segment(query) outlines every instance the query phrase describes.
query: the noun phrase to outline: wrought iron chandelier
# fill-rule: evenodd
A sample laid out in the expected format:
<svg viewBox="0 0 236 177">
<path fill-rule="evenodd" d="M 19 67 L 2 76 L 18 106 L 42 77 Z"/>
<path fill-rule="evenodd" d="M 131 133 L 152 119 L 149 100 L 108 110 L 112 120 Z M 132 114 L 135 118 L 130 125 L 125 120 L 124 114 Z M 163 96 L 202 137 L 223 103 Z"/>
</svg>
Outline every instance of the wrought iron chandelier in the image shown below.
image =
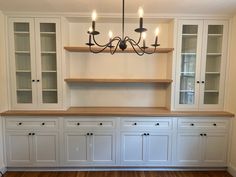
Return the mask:
<svg viewBox="0 0 236 177">
<path fill-rule="evenodd" d="M 118 36 L 114 37 L 112 31 L 109 31 L 109 41 L 105 44 L 100 44 L 96 41 L 95 36 L 99 35 L 101 33 L 98 31 L 96 31 L 95 26 L 96 17 L 97 17 L 96 11 L 93 11 L 92 16 L 92 27 L 90 27 L 88 32 L 89 36 L 89 42 L 85 44 L 89 46 L 89 48 L 90 52 L 95 53 L 100 53 L 104 51 L 105 49 L 109 49 L 109 50 L 112 55 L 117 51 L 117 50 L 119 46 L 120 50 L 125 51 L 127 48 L 127 44 L 130 44 L 133 50 L 140 56 L 144 55 L 145 54 L 152 54 L 156 52 L 156 48 L 161 45 L 158 42 L 159 27 L 158 29 L 157 27 L 155 31 L 155 35 L 156 35 L 154 44 L 151 45 L 153 50 L 150 50 L 146 45 L 145 38 L 146 40 L 146 33 L 147 29 L 143 27 L 143 15 L 144 13 L 142 8 L 139 8 L 139 19 L 140 17 L 139 24 L 139 28 L 135 29 L 134 31 L 138 33 L 139 33 L 139 38 L 137 42 L 133 39 L 128 36 L 125 36 L 124 33 L 125 26 L 124 25 L 124 21 L 125 13 L 124 15 L 125 7 L 125 0 L 123 0 L 122 9 L 122 37 Z M 92 46 L 96 46 L 100 49 L 94 50 Z M 112 44 L 117 43 L 114 45 Z"/>
</svg>

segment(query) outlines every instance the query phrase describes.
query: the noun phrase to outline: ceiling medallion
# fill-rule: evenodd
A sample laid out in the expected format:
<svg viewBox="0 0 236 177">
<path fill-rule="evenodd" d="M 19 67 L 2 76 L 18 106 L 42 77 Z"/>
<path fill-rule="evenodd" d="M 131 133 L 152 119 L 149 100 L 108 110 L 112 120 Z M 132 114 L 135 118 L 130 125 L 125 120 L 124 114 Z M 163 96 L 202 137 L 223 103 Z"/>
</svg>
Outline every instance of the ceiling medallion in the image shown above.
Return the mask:
<svg viewBox="0 0 236 177">
<path fill-rule="evenodd" d="M 158 42 L 158 40 L 159 28 L 156 28 L 155 33 L 155 37 L 154 44 L 151 45 L 153 50 L 146 50 L 150 48 L 148 47 L 147 46 L 145 41 L 146 39 L 146 33 L 147 29 L 143 27 L 143 15 L 144 13 L 142 8 L 139 8 L 139 19 L 140 17 L 139 24 L 139 28 L 135 29 L 134 31 L 138 33 L 139 33 L 139 37 L 138 41 L 136 41 L 128 36 L 125 36 L 124 33 L 125 26 L 124 25 L 124 18 L 125 16 L 124 11 L 125 9 L 124 4 L 124 0 L 123 0 L 122 9 L 122 34 L 121 38 L 120 36 L 113 37 L 113 35 L 112 31 L 109 31 L 109 41 L 105 44 L 100 44 L 95 40 L 95 36 L 99 35 L 100 33 L 101 32 L 97 31 L 96 32 L 95 23 L 97 16 L 96 11 L 93 11 L 92 16 L 92 27 L 90 27 L 88 32 L 89 36 L 89 42 L 85 44 L 89 46 L 89 48 L 90 52 L 95 53 L 99 53 L 103 52 L 106 48 L 110 49 L 110 53 L 113 55 L 117 50 L 119 46 L 119 50 L 125 51 L 127 48 L 127 44 L 130 44 L 135 53 L 136 53 L 140 56 L 144 55 L 145 54 L 152 54 L 156 52 L 156 48 L 161 45 Z M 94 51 L 93 46 L 97 46 L 100 50 L 95 50 Z"/>
</svg>

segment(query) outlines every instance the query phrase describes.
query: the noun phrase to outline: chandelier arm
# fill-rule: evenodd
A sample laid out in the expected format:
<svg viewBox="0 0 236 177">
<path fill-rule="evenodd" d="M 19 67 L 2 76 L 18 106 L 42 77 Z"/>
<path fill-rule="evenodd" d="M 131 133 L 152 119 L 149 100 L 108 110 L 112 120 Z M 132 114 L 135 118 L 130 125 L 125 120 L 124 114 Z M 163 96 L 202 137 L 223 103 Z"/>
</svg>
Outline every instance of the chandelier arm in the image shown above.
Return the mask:
<svg viewBox="0 0 236 177">
<path fill-rule="evenodd" d="M 137 44 L 134 40 L 129 38 L 128 42 L 132 45 L 137 46 L 143 53 L 148 54 L 152 54 L 156 52 L 156 47 L 157 49 L 156 45 L 154 49 L 152 52 L 148 52 Z"/>
<path fill-rule="evenodd" d="M 101 50 L 96 51 L 92 50 L 92 47 L 90 45 L 90 51 L 95 54 L 97 54 L 103 52 L 108 46 L 103 47 Z"/>
<path fill-rule="evenodd" d="M 117 36 L 112 39 L 112 40 L 107 43 L 103 45 L 99 44 L 98 43 L 95 39 L 95 37 L 93 34 L 93 40 L 96 45 L 100 47 L 105 47 L 109 45 L 113 42 L 117 40 L 120 40 L 121 38 Z"/>
<path fill-rule="evenodd" d="M 141 52 L 138 52 L 134 46 L 134 45 L 129 39 L 128 41 L 131 45 L 131 46 L 136 53 L 137 54 L 140 56 L 143 56 L 145 52 L 142 50 L 141 49 L 138 45 L 136 45 L 140 48 Z"/>
<path fill-rule="evenodd" d="M 118 41 L 114 50 L 111 49 L 113 48 L 110 48 L 110 52 L 112 55 L 116 52 L 118 47 L 121 40 L 120 38 L 119 41 Z"/>
<path fill-rule="evenodd" d="M 127 41 L 131 40 L 134 46 L 138 46 L 141 41 L 141 32 L 140 35 L 138 42 L 136 42 L 136 41 L 132 39 L 127 36 L 125 37 L 126 41 Z"/>
</svg>

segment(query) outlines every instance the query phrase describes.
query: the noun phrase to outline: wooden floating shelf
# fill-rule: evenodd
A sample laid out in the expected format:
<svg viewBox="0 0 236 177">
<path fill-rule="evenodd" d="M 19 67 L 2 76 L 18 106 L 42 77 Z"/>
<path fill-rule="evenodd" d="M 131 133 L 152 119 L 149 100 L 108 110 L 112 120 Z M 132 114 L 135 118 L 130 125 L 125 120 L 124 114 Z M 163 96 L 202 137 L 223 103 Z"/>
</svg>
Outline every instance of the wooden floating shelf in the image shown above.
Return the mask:
<svg viewBox="0 0 236 177">
<path fill-rule="evenodd" d="M 64 46 L 64 49 L 70 52 L 90 52 L 89 48 L 87 47 L 70 47 L 66 46 L 65 48 Z M 155 53 L 169 53 L 173 51 L 175 49 L 173 48 L 157 48 Z M 123 51 L 119 49 L 117 49 L 117 52 L 120 53 L 135 53 L 133 49 L 132 48 L 128 48 L 124 51 Z M 109 53 L 110 51 L 110 49 L 106 49 L 102 52 L 105 53 Z M 94 52 L 95 51 L 97 51 L 100 49 L 96 47 L 93 47 Z M 150 52 L 154 49 L 148 49 L 147 52 Z"/>
<path fill-rule="evenodd" d="M 172 83 L 172 80 L 170 79 L 97 79 L 81 78 L 68 78 L 64 79 L 66 81 L 64 82 L 71 83 L 148 83 L 146 84 L 150 83 L 163 84 L 168 84 Z"/>
</svg>

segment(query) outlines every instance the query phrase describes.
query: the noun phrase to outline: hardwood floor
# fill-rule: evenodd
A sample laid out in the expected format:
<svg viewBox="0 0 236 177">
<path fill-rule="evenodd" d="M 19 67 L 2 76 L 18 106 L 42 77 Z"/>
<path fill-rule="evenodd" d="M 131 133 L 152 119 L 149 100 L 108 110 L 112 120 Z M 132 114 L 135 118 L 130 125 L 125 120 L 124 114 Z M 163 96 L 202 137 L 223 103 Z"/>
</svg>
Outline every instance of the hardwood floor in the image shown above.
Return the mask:
<svg viewBox="0 0 236 177">
<path fill-rule="evenodd" d="M 222 171 L 201 172 L 174 172 L 170 171 L 166 172 L 159 171 L 157 172 L 149 171 L 145 172 L 141 171 L 121 171 L 101 172 L 94 172 L 88 171 L 90 172 L 8 172 L 3 176 L 6 177 L 233 177 L 226 172 Z"/>
</svg>

